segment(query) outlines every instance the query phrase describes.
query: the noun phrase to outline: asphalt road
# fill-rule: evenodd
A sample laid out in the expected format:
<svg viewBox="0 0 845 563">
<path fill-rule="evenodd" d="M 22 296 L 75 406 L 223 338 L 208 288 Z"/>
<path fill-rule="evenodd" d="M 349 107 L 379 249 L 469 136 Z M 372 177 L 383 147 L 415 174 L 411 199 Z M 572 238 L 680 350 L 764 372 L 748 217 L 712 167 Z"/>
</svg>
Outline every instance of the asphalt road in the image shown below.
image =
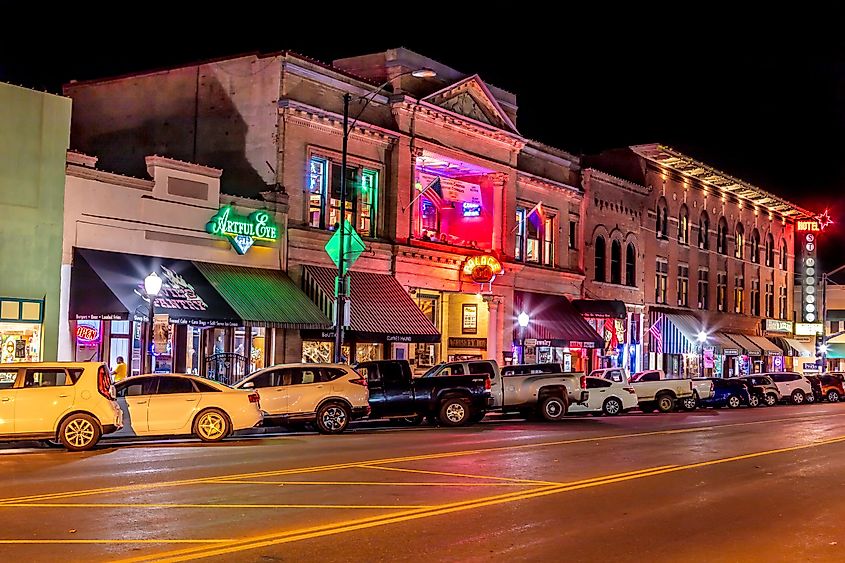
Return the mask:
<svg viewBox="0 0 845 563">
<path fill-rule="evenodd" d="M 91 453 L 75 454 L 55 450 L 8 447 L 0 450 L 0 561 L 361 561 L 845 561 L 845 403 L 804 406 L 625 416 L 610 418 L 578 417 L 556 424 L 492 420 L 470 428 L 362 428 L 341 436 L 306 434 L 236 439 L 212 446 L 186 440 L 119 445 L 107 442 Z"/>
</svg>

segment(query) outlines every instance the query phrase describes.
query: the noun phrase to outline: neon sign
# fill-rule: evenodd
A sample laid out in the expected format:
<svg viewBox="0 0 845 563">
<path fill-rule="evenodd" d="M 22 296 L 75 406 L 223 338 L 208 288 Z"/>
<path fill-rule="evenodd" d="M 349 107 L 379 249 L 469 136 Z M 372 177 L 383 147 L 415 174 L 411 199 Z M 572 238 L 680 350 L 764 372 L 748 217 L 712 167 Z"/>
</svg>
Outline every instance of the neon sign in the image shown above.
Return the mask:
<svg viewBox="0 0 845 563">
<path fill-rule="evenodd" d="M 78 323 L 76 330 L 76 337 L 79 343 L 93 343 L 99 341 L 100 337 L 99 328 L 99 321 L 95 324 L 87 324 Z"/>
<path fill-rule="evenodd" d="M 474 202 L 463 202 L 462 207 L 462 215 L 465 217 L 476 217 L 480 216 L 481 212 L 481 204 Z"/>
<path fill-rule="evenodd" d="M 817 232 L 821 231 L 821 226 L 819 221 L 813 219 L 811 220 L 798 220 L 796 224 L 796 229 L 801 232 Z"/>
<path fill-rule="evenodd" d="M 276 242 L 279 237 L 279 229 L 268 212 L 261 210 L 255 211 L 246 217 L 237 213 L 231 206 L 227 205 L 219 209 L 206 225 L 206 233 L 227 238 L 239 255 L 244 255 L 257 240 Z"/>
<path fill-rule="evenodd" d="M 466 261 L 463 267 L 463 273 L 467 275 L 474 281 L 478 283 L 488 283 L 493 281 L 497 275 L 503 271 L 501 263 L 493 255 L 481 255 L 471 257 Z"/>
</svg>

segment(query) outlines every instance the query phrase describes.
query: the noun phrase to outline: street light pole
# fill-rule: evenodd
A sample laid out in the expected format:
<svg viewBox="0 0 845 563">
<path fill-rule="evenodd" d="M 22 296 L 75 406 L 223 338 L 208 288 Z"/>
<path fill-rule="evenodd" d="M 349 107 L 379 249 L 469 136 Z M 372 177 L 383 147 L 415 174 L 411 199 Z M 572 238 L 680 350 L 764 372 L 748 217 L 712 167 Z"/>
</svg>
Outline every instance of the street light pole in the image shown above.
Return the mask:
<svg viewBox="0 0 845 563">
<path fill-rule="evenodd" d="M 708 337 L 706 332 L 701 331 L 697 334 L 697 338 L 699 350 L 699 373 L 700 377 L 704 377 L 705 373 L 704 373 L 703 350 L 704 345 Z"/>
<path fill-rule="evenodd" d="M 148 365 L 147 373 L 152 373 L 153 369 L 154 349 L 153 341 L 154 337 L 154 321 L 155 311 L 154 309 L 156 297 L 161 289 L 162 281 L 154 271 L 144 279 L 144 289 L 149 303 L 148 320 L 148 339 L 147 343 L 148 347 L 147 361 Z"/>
<path fill-rule="evenodd" d="M 521 354 L 520 363 L 525 364 L 525 330 L 531 320 L 528 314 L 522 311 L 518 316 L 517 320 L 520 327 L 520 346 Z"/>
<path fill-rule="evenodd" d="M 393 80 L 409 74 L 419 78 L 430 78 L 436 76 L 436 72 L 430 69 L 423 68 L 404 72 L 390 78 L 376 89 L 358 99 L 366 99 L 365 104 L 349 124 L 349 107 L 352 97 L 348 92 L 343 95 L 343 106 L 341 172 L 340 185 L 341 198 L 340 203 L 340 215 L 338 219 L 338 240 L 339 252 L 335 285 L 335 310 L 334 363 L 342 363 L 343 325 L 349 305 L 349 284 L 347 280 L 345 249 L 345 222 L 347 194 L 346 186 L 347 182 L 348 140 L 352 128 L 375 96 Z"/>
</svg>

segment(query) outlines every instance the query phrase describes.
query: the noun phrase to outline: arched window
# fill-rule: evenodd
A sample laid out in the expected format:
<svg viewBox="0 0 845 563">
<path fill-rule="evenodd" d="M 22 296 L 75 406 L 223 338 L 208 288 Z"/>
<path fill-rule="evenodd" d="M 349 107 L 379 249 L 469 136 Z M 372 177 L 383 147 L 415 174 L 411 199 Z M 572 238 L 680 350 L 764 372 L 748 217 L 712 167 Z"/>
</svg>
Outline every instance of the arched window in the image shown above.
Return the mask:
<svg viewBox="0 0 845 563">
<path fill-rule="evenodd" d="M 680 209 L 679 213 L 678 234 L 678 240 L 680 244 L 689 245 L 689 212 L 687 207 L 684 203 Z"/>
<path fill-rule="evenodd" d="M 658 201 L 657 205 L 656 222 L 656 234 L 657 238 L 668 239 L 668 207 L 665 198 L 661 197 Z"/>
<path fill-rule="evenodd" d="M 699 231 L 698 244 L 699 248 L 705 250 L 709 249 L 709 217 L 706 211 L 702 211 L 699 221 Z"/>
<path fill-rule="evenodd" d="M 759 231 L 755 228 L 752 232 L 750 244 L 751 246 L 751 258 L 752 262 L 756 263 L 760 262 L 759 252 L 760 248 L 760 236 Z"/>
<path fill-rule="evenodd" d="M 724 217 L 720 217 L 718 225 L 717 236 L 717 252 L 723 255 L 727 255 L 727 237 L 728 227 L 726 219 Z"/>
<path fill-rule="evenodd" d="M 596 237 L 595 250 L 595 280 L 599 282 L 604 282 L 606 278 L 606 246 L 604 237 L 600 236 Z"/>
<path fill-rule="evenodd" d="M 744 247 L 745 241 L 744 228 L 742 224 L 737 224 L 735 236 L 735 257 L 739 259 L 744 259 Z"/>
<path fill-rule="evenodd" d="M 788 270 L 788 259 L 787 244 L 785 239 L 782 239 L 781 244 L 780 256 L 781 264 L 781 268 L 784 272 Z"/>
<path fill-rule="evenodd" d="M 628 243 L 626 249 L 625 272 L 625 285 L 632 287 L 636 287 L 636 252 L 633 243 Z"/>
<path fill-rule="evenodd" d="M 765 265 L 769 267 L 774 267 L 774 240 L 773 236 L 770 231 L 766 236 L 765 251 Z"/>
<path fill-rule="evenodd" d="M 622 266 L 621 257 L 621 243 L 617 240 L 613 240 L 611 244 L 611 260 L 610 264 L 611 268 L 610 281 L 614 284 L 621 284 L 621 270 Z"/>
</svg>

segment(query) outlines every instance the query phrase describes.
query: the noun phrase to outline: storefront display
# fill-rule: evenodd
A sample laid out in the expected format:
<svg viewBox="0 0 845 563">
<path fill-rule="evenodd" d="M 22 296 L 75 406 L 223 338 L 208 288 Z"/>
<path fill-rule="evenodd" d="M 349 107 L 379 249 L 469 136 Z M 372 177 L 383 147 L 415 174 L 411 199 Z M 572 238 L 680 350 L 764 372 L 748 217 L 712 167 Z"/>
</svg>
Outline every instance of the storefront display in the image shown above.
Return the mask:
<svg viewBox="0 0 845 563">
<path fill-rule="evenodd" d="M 4 363 L 19 362 L 34 362 L 41 361 L 42 342 L 43 300 L 1 298 L 0 303 L 0 362 Z"/>
</svg>

